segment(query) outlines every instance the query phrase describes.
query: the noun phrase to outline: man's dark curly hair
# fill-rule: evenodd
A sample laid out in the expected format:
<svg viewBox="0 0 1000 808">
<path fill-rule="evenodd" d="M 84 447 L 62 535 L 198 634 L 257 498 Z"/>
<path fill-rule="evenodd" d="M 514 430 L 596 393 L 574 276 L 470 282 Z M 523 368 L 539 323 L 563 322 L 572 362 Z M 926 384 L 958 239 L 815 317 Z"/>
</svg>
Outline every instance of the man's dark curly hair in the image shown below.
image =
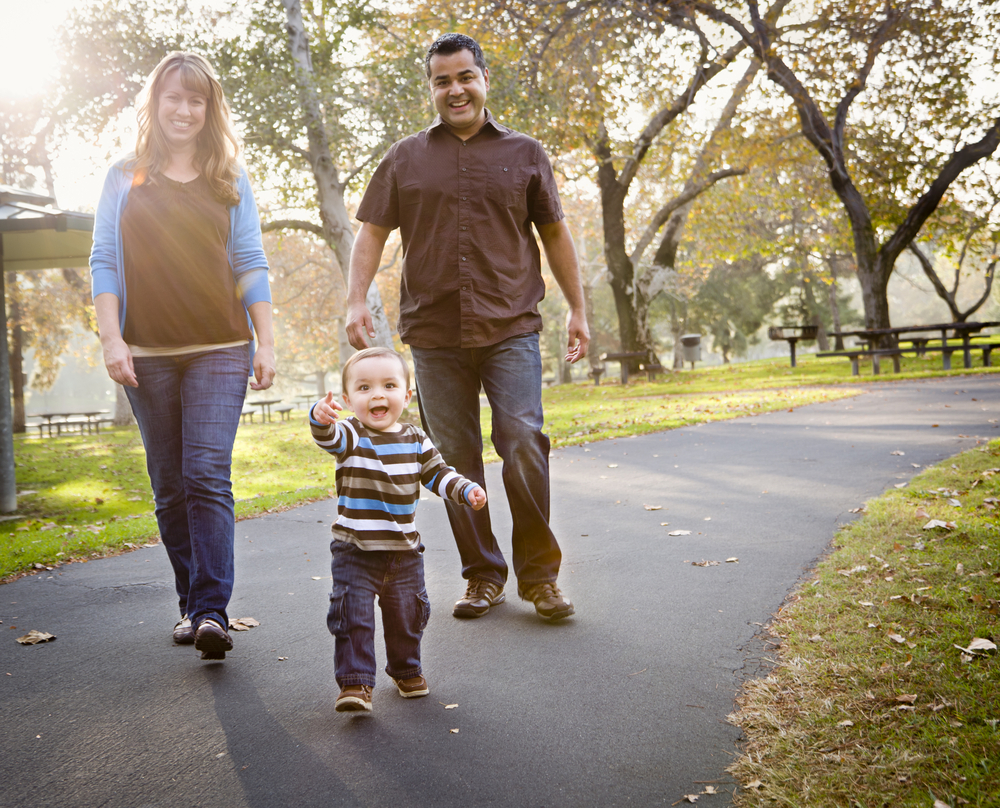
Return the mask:
<svg viewBox="0 0 1000 808">
<path fill-rule="evenodd" d="M 431 78 L 430 60 L 434 54 L 449 55 L 465 49 L 472 53 L 476 66 L 485 74 L 487 70 L 486 62 L 482 50 L 477 42 L 469 36 L 457 33 L 449 33 L 441 36 L 430 46 L 425 58 L 426 77 Z"/>
</svg>

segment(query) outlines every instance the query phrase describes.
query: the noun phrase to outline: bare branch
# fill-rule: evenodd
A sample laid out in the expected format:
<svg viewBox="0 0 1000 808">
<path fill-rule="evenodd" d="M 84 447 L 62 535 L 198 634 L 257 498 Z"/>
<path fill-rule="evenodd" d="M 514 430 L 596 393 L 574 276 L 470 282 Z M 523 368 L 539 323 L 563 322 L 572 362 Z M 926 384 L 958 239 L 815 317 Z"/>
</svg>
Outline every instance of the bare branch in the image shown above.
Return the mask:
<svg viewBox="0 0 1000 808">
<path fill-rule="evenodd" d="M 318 224 L 312 222 L 300 220 L 275 220 L 268 222 L 263 222 L 261 225 L 262 232 L 270 232 L 288 229 L 291 230 L 302 230 L 313 233 L 323 238 L 324 235 L 322 227 Z"/>
</svg>

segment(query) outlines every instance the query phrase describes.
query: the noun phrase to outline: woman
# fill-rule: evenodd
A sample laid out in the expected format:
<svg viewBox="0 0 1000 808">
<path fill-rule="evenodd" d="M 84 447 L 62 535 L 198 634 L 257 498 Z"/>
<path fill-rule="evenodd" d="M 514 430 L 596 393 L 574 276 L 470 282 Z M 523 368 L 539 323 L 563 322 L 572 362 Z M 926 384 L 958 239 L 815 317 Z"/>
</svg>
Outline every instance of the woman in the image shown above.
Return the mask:
<svg viewBox="0 0 1000 808">
<path fill-rule="evenodd" d="M 231 479 L 232 449 L 252 368 L 252 389 L 268 389 L 275 373 L 270 294 L 258 215 L 247 174 L 237 160 L 240 145 L 221 86 L 207 60 L 194 54 L 175 51 L 163 59 L 150 76 L 137 108 L 139 130 L 135 153 L 110 168 L 96 215 L 91 263 L 94 299 L 106 367 L 112 379 L 125 386 L 143 438 L 160 534 L 173 567 L 182 618 L 172 632 L 175 643 L 193 643 L 205 659 L 223 659 L 232 646 L 226 609 L 232 592 L 235 523 Z"/>
</svg>

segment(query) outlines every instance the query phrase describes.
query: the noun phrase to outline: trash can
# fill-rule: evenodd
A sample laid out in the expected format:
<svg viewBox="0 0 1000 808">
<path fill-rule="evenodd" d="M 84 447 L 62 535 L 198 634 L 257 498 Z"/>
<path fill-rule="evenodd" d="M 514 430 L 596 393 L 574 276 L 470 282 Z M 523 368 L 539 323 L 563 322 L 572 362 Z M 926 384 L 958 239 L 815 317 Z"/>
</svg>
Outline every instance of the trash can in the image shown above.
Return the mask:
<svg viewBox="0 0 1000 808">
<path fill-rule="evenodd" d="M 701 351 L 700 346 L 701 338 L 701 334 L 686 334 L 681 336 L 681 341 L 683 348 L 683 356 L 685 361 L 693 363 L 701 360 Z"/>
</svg>

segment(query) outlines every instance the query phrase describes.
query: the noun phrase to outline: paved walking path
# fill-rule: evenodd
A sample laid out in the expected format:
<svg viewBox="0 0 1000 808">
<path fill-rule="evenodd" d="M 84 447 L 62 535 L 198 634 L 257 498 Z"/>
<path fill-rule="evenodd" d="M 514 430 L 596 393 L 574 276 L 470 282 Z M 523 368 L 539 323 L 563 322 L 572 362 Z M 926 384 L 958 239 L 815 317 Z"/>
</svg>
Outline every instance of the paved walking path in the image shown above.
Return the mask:
<svg viewBox="0 0 1000 808">
<path fill-rule="evenodd" d="M 760 645 L 753 638 L 857 506 L 930 465 L 1000 433 L 1000 378 L 996 375 L 874 385 L 859 397 L 754 417 L 556 451 L 552 458 L 553 521 L 566 555 L 560 582 L 578 607 L 576 616 L 556 625 L 542 624 L 509 584 L 509 601 L 477 621 L 456 621 L 449 610 L 464 588 L 441 502 L 423 502 L 417 520 L 426 545 L 427 582 L 433 610 L 422 653 L 431 696 L 403 701 L 380 672 L 373 716 L 354 717 L 333 712 L 332 639 L 324 626 L 329 580 L 329 527 L 336 505 L 328 501 L 237 524 L 237 584 L 231 615 L 256 617 L 261 626 L 235 636 L 236 649 L 223 664 L 202 662 L 191 648 L 171 645 L 175 603 L 169 566 L 162 546 L 63 568 L 0 587 L 0 804 L 12 806 L 280 808 L 490 806 L 557 808 L 669 805 L 712 782 L 726 793 L 702 797 L 698 805 L 726 807 L 734 784 L 724 771 L 736 750 L 739 732 L 725 721 L 742 678 L 760 670 Z M 509 523 L 497 465 L 488 473 L 499 537 L 509 559 Z M 13 641 L 31 628 L 55 633 L 57 641 L 27 648 Z M 719 566 L 693 567 L 700 560 L 720 560 Z"/>
</svg>

